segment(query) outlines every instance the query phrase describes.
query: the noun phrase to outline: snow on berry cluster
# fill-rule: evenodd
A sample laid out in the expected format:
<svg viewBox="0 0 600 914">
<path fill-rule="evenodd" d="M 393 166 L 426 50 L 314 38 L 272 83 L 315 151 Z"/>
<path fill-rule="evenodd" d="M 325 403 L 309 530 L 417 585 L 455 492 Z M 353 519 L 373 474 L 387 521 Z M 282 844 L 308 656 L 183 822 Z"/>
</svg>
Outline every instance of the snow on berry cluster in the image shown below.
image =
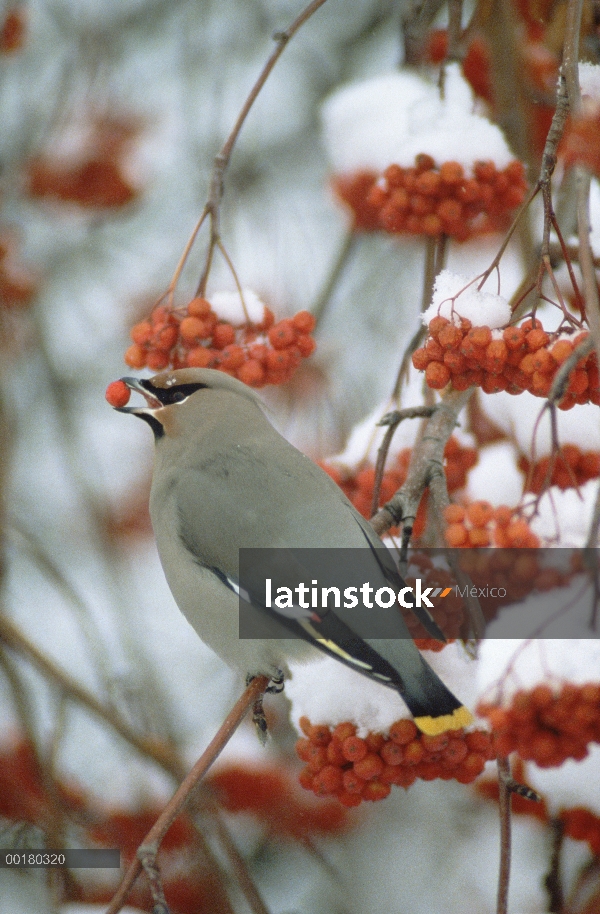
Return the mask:
<svg viewBox="0 0 600 914">
<path fill-rule="evenodd" d="M 296 752 L 305 765 L 300 777 L 301 785 L 321 797 L 334 796 L 344 807 L 358 806 L 364 801 L 375 802 L 389 796 L 393 785 L 407 788 L 417 780 L 453 779 L 465 784 L 471 783 L 483 770 L 486 762 L 494 757 L 491 736 L 487 731 L 477 730 L 466 733 L 461 730 L 430 736 L 420 733 L 411 719 L 400 719 L 393 723 L 388 734 L 370 732 L 363 738 L 358 736 L 356 726 L 350 722 L 343 722 L 332 728 L 325 725 L 313 725 L 307 717 L 301 717 L 300 726 L 305 736 L 296 742 Z"/>
<path fill-rule="evenodd" d="M 364 466 L 352 474 L 324 461 L 319 464 L 337 484 L 359 512 L 368 520 L 372 515 L 372 504 L 375 481 L 375 468 L 371 465 Z M 477 452 L 475 448 L 465 446 L 453 435 L 448 441 L 444 450 L 444 468 L 449 491 L 454 492 L 465 487 L 468 471 L 477 463 Z M 407 477 L 412 451 L 409 447 L 399 452 L 393 464 L 387 468 L 383 475 L 380 490 L 379 506 L 387 502 L 404 483 Z M 425 493 L 418 510 L 413 533 L 415 537 L 420 536 L 425 527 L 427 498 Z"/>
<path fill-rule="evenodd" d="M 540 546 L 540 540 L 531 530 L 526 520 L 520 517 L 509 506 L 503 505 L 493 508 L 487 501 L 475 501 L 465 506 L 457 504 L 449 505 L 444 512 L 446 522 L 445 537 L 447 544 L 452 547 L 487 547 L 492 545 L 507 548 L 534 548 Z"/>
<path fill-rule="evenodd" d="M 556 486 L 562 490 L 579 487 L 592 479 L 600 478 L 600 453 L 596 451 L 583 451 L 575 444 L 563 444 L 558 453 L 544 457 L 534 462 L 529 461 L 527 457 L 523 455 L 519 456 L 518 464 L 519 468 L 526 476 L 526 490 L 539 494 L 550 486 Z"/>
<path fill-rule="evenodd" d="M 132 344 L 125 353 L 125 362 L 135 370 L 147 367 L 154 371 L 187 367 L 212 368 L 228 373 L 251 387 L 259 388 L 269 384 L 277 385 L 289 380 L 301 362 L 314 351 L 316 344 L 311 334 L 315 326 L 315 319 L 308 311 L 301 311 L 292 317 L 275 322 L 274 314 L 252 293 L 244 293 L 245 314 L 241 312 L 240 299 L 237 300 L 238 316 L 234 316 L 231 296 L 224 293 L 214 296 L 212 304 L 206 298 L 196 297 L 183 309 L 175 309 L 162 305 L 155 307 L 148 319 L 138 323 L 131 330 Z"/>
<path fill-rule="evenodd" d="M 505 226 L 507 215 L 524 200 L 526 189 L 524 167 L 512 154 L 500 129 L 474 110 L 473 93 L 456 63 L 445 67 L 443 89 L 409 70 L 392 73 L 342 88 L 328 99 L 323 108 L 324 134 L 334 174 L 333 186 L 337 196 L 349 206 L 353 214 L 355 228 L 434 237 L 446 234 L 460 240 Z"/>
<path fill-rule="evenodd" d="M 527 390 L 535 396 L 547 397 L 558 369 L 588 336 L 587 330 L 571 335 L 545 332 L 539 319 L 528 319 L 518 326 L 509 326 L 502 329 L 492 329 L 488 326 L 473 326 L 468 318 L 457 316 L 456 320 L 437 315 L 428 323 L 429 337 L 424 345 L 415 351 L 412 358 L 414 367 L 425 372 L 425 379 L 430 388 L 441 389 L 451 382 L 454 390 L 465 390 L 471 386 L 480 386 L 485 393 L 506 392 L 515 396 Z M 600 406 L 600 378 L 595 352 L 579 360 L 570 373 L 564 394 L 557 405 L 565 411 L 577 404 L 592 403 Z"/>
<path fill-rule="evenodd" d="M 354 229 L 385 231 L 392 234 L 409 234 L 436 237 L 443 234 L 464 241 L 476 235 L 502 230 L 507 227 L 507 217 L 523 202 L 527 186 L 524 168 L 520 161 L 514 160 L 500 171 L 492 160 L 475 162 L 470 176 L 459 161 L 445 161 L 438 165 L 431 156 L 420 152 L 410 168 L 391 163 L 381 175 L 374 172 L 360 171 L 335 178 L 333 184 L 334 192 L 352 211 Z"/>
<path fill-rule="evenodd" d="M 568 759 L 582 760 L 587 756 L 589 743 L 600 743 L 600 683 L 577 684 L 566 682 L 556 690 L 543 682 L 530 689 L 516 691 L 508 708 L 482 702 L 478 708 L 478 714 L 488 719 L 494 733 L 494 744 L 498 754 L 506 756 L 516 751 L 522 759 L 533 761 L 542 768 L 557 767 Z"/>
</svg>

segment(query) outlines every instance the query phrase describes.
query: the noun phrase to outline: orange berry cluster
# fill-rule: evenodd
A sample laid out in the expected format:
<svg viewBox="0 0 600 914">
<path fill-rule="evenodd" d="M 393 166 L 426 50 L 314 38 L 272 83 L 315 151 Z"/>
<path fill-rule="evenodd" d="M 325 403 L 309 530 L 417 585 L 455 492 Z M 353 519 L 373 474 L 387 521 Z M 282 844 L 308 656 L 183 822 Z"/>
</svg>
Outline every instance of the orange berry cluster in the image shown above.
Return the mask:
<svg viewBox="0 0 600 914">
<path fill-rule="evenodd" d="M 481 702 L 477 713 L 487 718 L 493 731 L 495 748 L 498 755 L 506 756 L 515 750 L 523 760 L 530 760 L 544 768 L 560 766 L 567 759 L 581 760 L 587 756 L 589 742 L 600 743 L 600 683 L 591 683 L 580 685 L 564 683 L 558 692 L 545 684 L 540 684 L 529 690 L 520 690 L 515 693 L 508 708 Z"/>
<path fill-rule="evenodd" d="M 494 100 L 492 82 L 490 71 L 490 50 L 487 42 L 481 35 L 476 35 L 471 38 L 461 63 L 463 74 L 471 86 L 476 95 L 484 99 L 491 105 Z M 448 35 L 446 29 L 433 29 L 428 34 L 424 51 L 425 60 L 435 64 L 440 64 L 446 59 L 448 47 Z"/>
<path fill-rule="evenodd" d="M 28 192 L 34 198 L 54 200 L 63 203 L 75 204 L 83 208 L 102 209 L 110 209 L 124 206 L 132 202 L 139 195 L 124 174 L 120 163 L 109 158 L 92 157 L 68 166 L 55 162 L 50 158 L 39 158 L 30 163 L 27 170 Z"/>
<path fill-rule="evenodd" d="M 551 456 L 547 456 L 532 464 L 524 455 L 520 457 L 518 463 L 519 469 L 526 474 L 526 490 L 539 494 L 550 486 L 557 486 L 563 490 L 576 487 L 600 476 L 600 454 L 596 451 L 581 451 L 576 445 L 566 444 L 561 447 L 559 452 Z"/>
<path fill-rule="evenodd" d="M 504 505 L 493 508 L 487 501 L 474 501 L 466 506 L 451 504 L 444 511 L 444 517 L 446 521 L 445 538 L 448 545 L 455 548 L 468 547 L 487 547 L 493 545 L 506 548 L 534 548 L 540 545 L 540 540 L 531 530 L 527 521 L 515 515 L 513 510 Z"/>
<path fill-rule="evenodd" d="M 559 820 L 563 826 L 563 832 L 565 836 L 577 840 L 586 841 L 595 857 L 600 857 L 600 817 L 594 814 L 584 807 L 574 807 L 570 809 L 562 811 L 559 816 Z"/>
<path fill-rule="evenodd" d="M 299 724 L 306 738 L 297 740 L 296 751 L 299 757 L 306 765 L 299 777 L 301 785 L 321 797 L 334 796 L 346 807 L 358 806 L 363 801 L 375 802 L 388 796 L 393 785 L 407 788 L 417 780 L 453 779 L 465 784 L 471 783 L 483 770 L 486 762 L 494 757 L 491 735 L 485 731 L 450 731 L 433 737 L 420 733 L 411 719 L 400 719 L 390 727 L 389 736 L 370 731 L 364 738 L 357 736 L 355 724 L 348 722 L 341 723 L 331 730 L 327 725 L 312 725 L 308 718 L 302 717 Z"/>
<path fill-rule="evenodd" d="M 22 264 L 17 249 L 17 241 L 9 231 L 0 230 L 0 307 L 9 308 L 27 306 L 37 291 L 39 283 L 37 278 L 33 272 Z"/>
<path fill-rule="evenodd" d="M 283 319 L 276 323 L 272 312 L 265 307 L 263 320 L 258 324 L 247 323 L 239 327 L 219 318 L 205 298 L 194 298 L 185 309 L 175 310 L 165 306 L 156 306 L 148 319 L 137 324 L 131 330 L 132 345 L 125 352 L 125 361 L 131 368 L 140 369 L 146 367 L 157 372 L 171 366 L 175 369 L 184 367 L 213 368 L 234 376 L 247 385 L 257 388 L 270 384 L 280 384 L 289 380 L 303 359 L 314 351 L 316 344 L 311 334 L 315 326 L 315 319 L 308 311 L 301 311 L 292 317 Z"/>
<path fill-rule="evenodd" d="M 365 466 L 352 476 L 344 475 L 341 470 L 322 461 L 320 465 L 340 487 L 354 506 L 366 519 L 370 519 L 375 479 L 375 469 L 371 466 Z M 452 435 L 446 444 L 444 451 L 444 467 L 449 491 L 454 492 L 465 487 L 468 472 L 476 463 L 478 458 L 476 449 L 462 445 L 456 437 Z M 380 491 L 379 506 L 384 505 L 405 482 L 413 450 L 407 448 L 399 452 L 393 465 L 387 468 L 383 475 Z M 424 531 L 426 507 L 425 495 L 418 509 L 413 535 L 418 536 Z"/>
<path fill-rule="evenodd" d="M 362 171 L 335 178 L 333 187 L 338 197 L 349 206 L 353 214 L 355 229 L 384 231 L 393 234 L 408 234 L 435 237 L 446 235 L 462 241 L 476 235 L 505 228 L 507 215 L 523 202 L 527 186 L 522 162 L 515 160 L 502 170 L 497 170 L 493 161 L 475 162 L 472 177 L 467 176 L 462 165 L 455 161 L 447 161 L 438 166 L 430 155 L 418 154 L 413 167 L 404 168 L 396 164 L 388 166 L 381 177 L 373 172 Z"/>
<path fill-rule="evenodd" d="M 454 390 L 464 390 L 473 385 L 480 386 L 485 393 L 504 391 L 514 395 L 527 391 L 537 396 L 547 397 L 558 368 L 572 355 L 574 350 L 588 335 L 586 331 L 574 335 L 572 339 L 560 338 L 545 332 L 539 320 L 529 319 L 519 326 L 510 326 L 502 330 L 491 330 L 488 326 L 473 327 L 468 319 L 460 318 L 460 323 L 456 324 L 441 316 L 437 316 L 429 323 L 429 337 L 424 345 L 413 353 L 412 361 L 416 370 L 424 370 L 427 384 L 434 389 L 441 389 L 451 382 Z M 600 405 L 600 378 L 595 352 L 579 361 L 570 374 L 565 393 L 558 405 L 564 411 L 576 405 L 591 402 Z"/>
<path fill-rule="evenodd" d="M 590 113 L 572 119 L 567 127 L 564 137 L 559 149 L 559 153 L 563 159 L 566 167 L 572 167 L 580 165 L 588 169 L 596 175 L 600 177 L 600 111 L 596 110 Z"/>
<path fill-rule="evenodd" d="M 20 50 L 24 47 L 27 28 L 25 11 L 23 3 L 22 5 L 10 7 L 6 10 L 3 21 L 0 26 L 0 54 L 10 54 Z"/>
</svg>

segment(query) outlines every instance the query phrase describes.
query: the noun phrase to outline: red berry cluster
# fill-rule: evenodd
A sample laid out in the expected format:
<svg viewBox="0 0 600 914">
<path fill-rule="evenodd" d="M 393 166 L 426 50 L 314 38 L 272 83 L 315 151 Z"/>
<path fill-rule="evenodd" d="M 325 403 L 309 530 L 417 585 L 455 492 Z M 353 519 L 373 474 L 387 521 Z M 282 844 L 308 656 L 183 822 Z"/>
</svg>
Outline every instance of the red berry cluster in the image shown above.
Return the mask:
<svg viewBox="0 0 600 914">
<path fill-rule="evenodd" d="M 297 740 L 296 753 L 306 765 L 300 775 L 300 784 L 320 797 L 335 796 L 344 807 L 358 806 L 361 802 L 382 800 L 390 794 L 392 784 L 407 788 L 418 779 L 429 781 L 438 778 L 446 780 L 454 779 L 464 784 L 471 783 L 483 770 L 486 762 L 494 757 L 491 736 L 487 731 L 453 731 L 433 736 L 420 733 L 411 719 L 400 719 L 391 726 L 387 737 L 380 733 L 370 732 L 363 738 L 357 736 L 355 725 L 350 722 L 339 723 L 332 731 L 327 725 L 312 725 L 308 718 L 302 717 L 299 724 L 306 738 Z"/>
<path fill-rule="evenodd" d="M 334 179 L 334 189 L 338 197 L 349 206 L 353 214 L 355 229 L 380 230 L 393 234 L 409 234 L 437 237 L 443 234 L 462 241 L 476 235 L 505 228 L 507 215 L 523 202 L 526 187 L 523 163 L 515 160 L 500 172 L 492 161 L 474 163 L 472 177 L 467 176 L 462 165 L 455 161 L 447 161 L 438 166 L 429 155 L 421 154 L 415 157 L 415 167 L 404 168 L 393 163 L 380 175 L 364 171 Z"/>
<path fill-rule="evenodd" d="M 26 175 L 28 192 L 32 197 L 94 209 L 113 209 L 127 205 L 139 197 L 139 191 L 132 183 L 127 173 L 126 165 L 132 142 L 140 134 L 141 123 L 135 117 L 109 114 L 97 117 L 89 124 L 89 131 L 81 148 L 69 158 L 58 156 L 51 150 L 28 163 Z"/>
<path fill-rule="evenodd" d="M 566 444 L 561 447 L 559 452 L 551 456 L 547 456 L 532 464 L 524 455 L 520 457 L 518 463 L 519 468 L 526 476 L 526 490 L 538 494 L 542 492 L 549 486 L 557 486 L 563 490 L 576 487 L 600 476 L 600 454 L 596 451 L 581 451 L 576 445 Z"/>
<path fill-rule="evenodd" d="M 22 49 L 25 43 L 26 33 L 26 18 L 24 4 L 12 7 L 6 10 L 3 21 L 0 26 L 0 53 L 5 54 L 13 53 Z"/>
<path fill-rule="evenodd" d="M 332 834 L 342 831 L 347 824 L 347 815 L 336 802 L 318 803 L 298 789 L 295 773 L 281 764 L 253 766 L 236 762 L 221 763 L 204 781 L 216 796 L 220 806 L 229 813 L 243 813 L 252 816 L 267 827 L 271 835 L 305 840 L 319 834 Z"/>
<path fill-rule="evenodd" d="M 540 540 L 531 530 L 526 520 L 518 517 L 512 509 L 504 505 L 493 508 L 487 501 L 475 501 L 465 506 L 454 504 L 448 506 L 443 513 L 447 523 L 445 538 L 448 545 L 455 548 L 466 547 L 487 547 L 491 545 L 507 548 L 534 548 L 540 545 Z"/>
<path fill-rule="evenodd" d="M 562 811 L 559 816 L 559 820 L 563 826 L 563 832 L 565 836 L 577 840 L 586 841 L 594 856 L 600 857 L 600 817 L 594 814 L 584 807 L 574 807 L 570 809 Z"/>
<path fill-rule="evenodd" d="M 414 367 L 425 372 L 426 383 L 433 389 L 441 389 L 451 382 L 454 390 L 464 390 L 473 385 L 481 387 L 485 393 L 507 392 L 514 395 L 527 391 L 537 396 L 547 397 L 558 369 L 588 335 L 585 331 L 575 335 L 573 339 L 559 338 L 545 332 L 539 320 L 529 319 L 519 326 L 510 326 L 502 330 L 491 330 L 488 326 L 473 327 L 468 319 L 460 318 L 460 324 L 454 323 L 442 316 L 437 316 L 429 323 L 429 337 L 424 346 L 415 351 L 412 358 Z M 563 410 L 570 409 L 575 405 L 590 402 L 600 405 L 600 378 L 595 352 L 579 361 L 570 374 L 565 394 L 557 405 Z"/>
<path fill-rule="evenodd" d="M 370 519 L 375 481 L 375 469 L 371 466 L 364 466 L 353 475 L 344 475 L 341 470 L 322 461 L 320 465 L 344 492 L 355 507 L 366 519 Z M 477 463 L 477 449 L 461 445 L 458 439 L 453 436 L 448 441 L 444 450 L 444 467 L 449 491 L 454 492 L 465 487 L 468 471 Z M 380 489 L 379 506 L 384 505 L 405 482 L 413 450 L 407 448 L 399 452 L 393 465 L 388 467 L 383 476 Z M 419 507 L 413 532 L 415 537 L 420 536 L 424 529 L 426 517 L 426 497 L 424 496 Z"/>
<path fill-rule="evenodd" d="M 17 241 L 9 231 L 0 231 L 0 307 L 5 308 L 21 307 L 28 304 L 38 290 L 38 279 L 33 272 L 21 263 L 17 250 Z"/>
<path fill-rule="evenodd" d="M 568 168 L 580 165 L 588 169 L 596 175 L 600 177 L 600 109 L 591 113 L 582 115 L 571 120 L 567 128 L 562 142 L 559 148 L 559 154 Z"/>
<path fill-rule="evenodd" d="M 486 100 L 489 104 L 493 104 L 493 90 L 490 72 L 490 50 L 487 42 L 481 35 L 475 35 L 470 41 L 461 65 L 463 73 L 476 95 Z M 427 61 L 436 64 L 440 64 L 446 59 L 448 47 L 448 37 L 446 29 L 433 29 L 428 33 L 424 54 Z"/>
<path fill-rule="evenodd" d="M 94 157 L 67 166 L 56 162 L 49 158 L 39 158 L 29 164 L 27 172 L 27 184 L 29 193 L 33 198 L 54 200 L 63 203 L 75 204 L 83 208 L 102 209 L 111 209 L 124 206 L 132 202 L 138 195 L 125 176 L 119 163 L 109 159 Z"/>
<path fill-rule="evenodd" d="M 257 324 L 247 323 L 239 327 L 219 318 L 205 298 L 194 298 L 185 309 L 176 310 L 165 306 L 156 306 L 148 319 L 137 324 L 131 330 L 132 345 L 125 352 L 125 361 L 131 368 L 140 369 L 146 367 L 157 372 L 171 366 L 175 369 L 184 367 L 213 368 L 228 373 L 251 387 L 260 388 L 267 384 L 280 384 L 289 380 L 303 359 L 314 351 L 316 344 L 311 334 L 315 326 L 315 319 L 308 311 L 300 311 L 292 318 L 285 318 L 276 323 L 272 312 L 265 307 L 263 320 Z"/>
<path fill-rule="evenodd" d="M 498 755 L 506 756 L 515 750 L 523 760 L 532 760 L 541 767 L 559 767 L 568 757 L 579 761 L 588 755 L 588 743 L 600 743 L 600 684 L 592 683 L 581 685 L 566 683 L 558 691 L 545 684 L 541 684 L 528 691 L 520 690 L 515 693 L 508 708 L 482 702 L 478 708 L 478 714 L 487 718 L 493 731 L 495 748 Z"/>
</svg>

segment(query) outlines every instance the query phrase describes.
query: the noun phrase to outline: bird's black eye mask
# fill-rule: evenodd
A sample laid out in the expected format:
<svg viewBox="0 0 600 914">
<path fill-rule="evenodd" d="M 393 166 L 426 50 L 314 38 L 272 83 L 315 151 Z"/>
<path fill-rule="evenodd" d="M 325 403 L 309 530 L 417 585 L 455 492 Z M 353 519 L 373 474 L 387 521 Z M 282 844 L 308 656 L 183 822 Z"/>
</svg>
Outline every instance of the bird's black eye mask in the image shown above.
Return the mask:
<svg viewBox="0 0 600 914">
<path fill-rule="evenodd" d="M 148 380 L 142 379 L 139 384 L 159 401 L 164 406 L 180 403 L 187 399 L 190 395 L 200 389 L 207 388 L 208 385 L 200 383 L 192 383 L 175 385 L 163 388 L 155 386 Z"/>
</svg>

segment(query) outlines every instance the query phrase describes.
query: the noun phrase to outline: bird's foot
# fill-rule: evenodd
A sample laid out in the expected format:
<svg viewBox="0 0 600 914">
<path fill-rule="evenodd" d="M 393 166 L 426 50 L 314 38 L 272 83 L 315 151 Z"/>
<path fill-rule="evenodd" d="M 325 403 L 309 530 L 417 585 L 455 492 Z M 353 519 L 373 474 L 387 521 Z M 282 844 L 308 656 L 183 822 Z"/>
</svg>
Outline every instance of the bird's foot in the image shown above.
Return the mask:
<svg viewBox="0 0 600 914">
<path fill-rule="evenodd" d="M 279 694 L 284 691 L 284 675 L 282 670 L 278 670 L 276 675 L 272 676 L 268 685 L 265 692 L 272 694 Z"/>
<path fill-rule="evenodd" d="M 253 721 L 259 741 L 263 747 L 265 746 L 268 738 L 268 727 L 263 705 L 263 697 L 261 696 L 253 703 Z"/>
</svg>

